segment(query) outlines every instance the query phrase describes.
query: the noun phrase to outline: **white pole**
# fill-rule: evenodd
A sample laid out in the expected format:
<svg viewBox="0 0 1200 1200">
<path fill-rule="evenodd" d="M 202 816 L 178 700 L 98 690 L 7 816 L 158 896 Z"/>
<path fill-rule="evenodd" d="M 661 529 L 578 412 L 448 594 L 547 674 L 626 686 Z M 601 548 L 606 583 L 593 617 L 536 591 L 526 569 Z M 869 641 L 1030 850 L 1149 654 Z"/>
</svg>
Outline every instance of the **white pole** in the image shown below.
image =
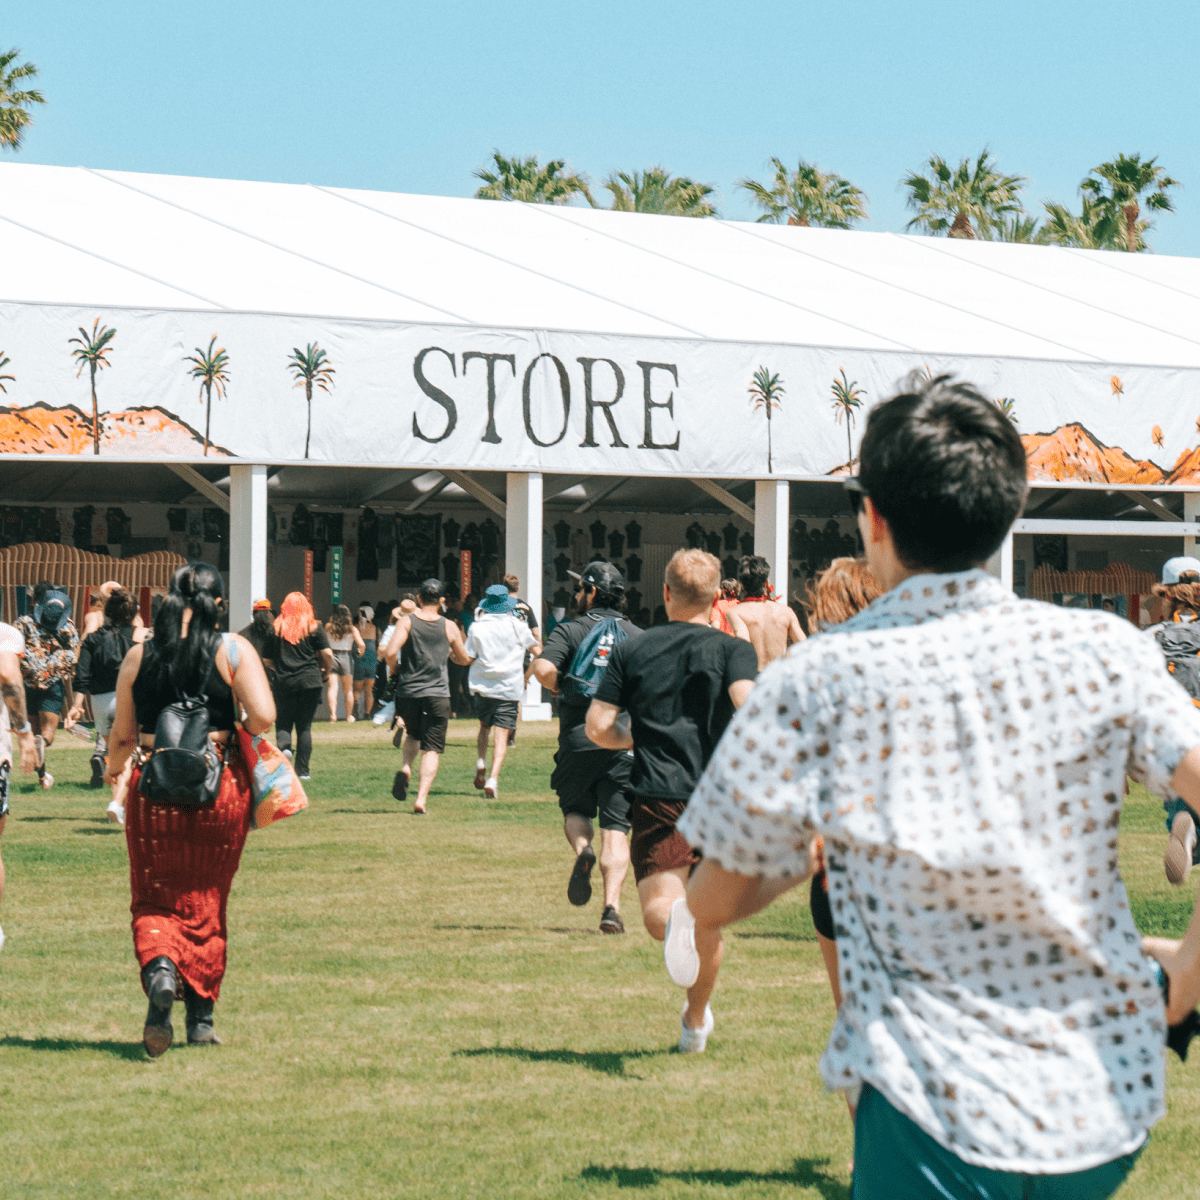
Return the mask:
<svg viewBox="0 0 1200 1200">
<path fill-rule="evenodd" d="M 236 465 L 231 467 L 230 508 L 230 564 L 229 593 L 230 629 L 237 632 L 251 622 L 253 600 L 267 595 L 267 467 L 263 465 Z"/>
<path fill-rule="evenodd" d="M 755 554 L 767 558 L 771 568 L 771 582 L 777 594 L 786 601 L 789 597 L 790 581 L 788 554 L 789 545 L 790 487 L 787 480 L 756 480 L 754 522 L 754 542 Z"/>
<path fill-rule="evenodd" d="M 506 573 L 517 574 L 521 585 L 521 594 L 537 615 L 540 628 L 543 622 L 542 582 L 543 477 L 541 473 L 509 472 L 507 476 L 507 500 L 505 517 Z M 551 720 L 551 704 L 543 701 L 540 685 L 531 678 L 522 703 L 522 719 L 527 720 Z"/>
<path fill-rule="evenodd" d="M 1196 522 L 1200 513 L 1200 493 L 1188 492 L 1184 494 L 1184 521 L 1189 522 Z M 1184 537 L 1183 551 L 1184 555 L 1194 557 L 1196 553 L 1196 537 L 1194 535 Z"/>
</svg>

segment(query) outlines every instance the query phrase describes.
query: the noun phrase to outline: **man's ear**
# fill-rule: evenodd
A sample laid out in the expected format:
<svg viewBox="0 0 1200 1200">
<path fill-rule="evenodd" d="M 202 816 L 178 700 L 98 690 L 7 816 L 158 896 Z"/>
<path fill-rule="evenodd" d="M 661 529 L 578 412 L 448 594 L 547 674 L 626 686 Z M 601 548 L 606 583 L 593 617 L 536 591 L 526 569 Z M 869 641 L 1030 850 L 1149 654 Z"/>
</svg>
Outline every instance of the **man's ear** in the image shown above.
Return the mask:
<svg viewBox="0 0 1200 1200">
<path fill-rule="evenodd" d="M 864 496 L 863 505 L 869 537 L 872 544 L 881 544 L 891 540 L 890 527 L 869 496 Z"/>
</svg>

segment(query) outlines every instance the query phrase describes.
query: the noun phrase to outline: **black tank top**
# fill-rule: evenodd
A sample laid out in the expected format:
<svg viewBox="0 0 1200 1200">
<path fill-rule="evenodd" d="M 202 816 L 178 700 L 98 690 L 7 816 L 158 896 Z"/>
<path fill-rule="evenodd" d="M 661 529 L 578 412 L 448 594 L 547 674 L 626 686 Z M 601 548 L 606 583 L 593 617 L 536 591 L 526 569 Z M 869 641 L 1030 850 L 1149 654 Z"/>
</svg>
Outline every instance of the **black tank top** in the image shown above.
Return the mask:
<svg viewBox="0 0 1200 1200">
<path fill-rule="evenodd" d="M 155 687 L 151 680 L 152 664 L 156 662 L 155 642 L 151 639 L 143 643 L 142 663 L 132 689 L 137 721 L 142 733 L 153 734 L 160 714 L 164 708 L 180 699 L 168 681 L 163 687 Z M 229 686 L 222 678 L 214 660 L 205 688 L 210 726 L 212 730 L 232 730 L 236 719 L 235 702 Z"/>
<path fill-rule="evenodd" d="M 402 648 L 397 692 L 399 696 L 410 698 L 449 696 L 448 660 L 450 647 L 446 632 L 446 618 L 440 617 L 434 622 L 425 621 L 414 614 L 410 616 L 410 632 Z"/>
</svg>

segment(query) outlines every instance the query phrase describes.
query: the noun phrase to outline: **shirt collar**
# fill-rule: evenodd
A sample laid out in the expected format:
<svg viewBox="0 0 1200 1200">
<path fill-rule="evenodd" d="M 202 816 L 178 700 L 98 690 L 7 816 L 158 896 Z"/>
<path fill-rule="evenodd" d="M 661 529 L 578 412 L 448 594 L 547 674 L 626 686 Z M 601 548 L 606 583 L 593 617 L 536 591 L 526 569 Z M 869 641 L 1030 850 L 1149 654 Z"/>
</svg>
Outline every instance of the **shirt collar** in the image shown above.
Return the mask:
<svg viewBox="0 0 1200 1200">
<path fill-rule="evenodd" d="M 942 574 L 927 573 L 911 576 L 874 601 L 863 611 L 843 624 L 842 629 L 866 629 L 916 623 L 946 616 L 952 613 L 977 610 L 1017 598 L 999 580 L 980 567 L 965 571 Z"/>
</svg>

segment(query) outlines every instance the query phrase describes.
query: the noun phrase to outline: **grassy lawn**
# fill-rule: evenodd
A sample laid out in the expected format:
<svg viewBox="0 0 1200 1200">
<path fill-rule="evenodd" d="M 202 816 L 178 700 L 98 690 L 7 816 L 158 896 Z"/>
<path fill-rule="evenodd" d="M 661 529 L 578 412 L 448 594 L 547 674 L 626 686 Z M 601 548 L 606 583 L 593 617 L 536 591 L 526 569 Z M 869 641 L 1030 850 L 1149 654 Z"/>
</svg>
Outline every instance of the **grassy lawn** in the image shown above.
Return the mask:
<svg viewBox="0 0 1200 1200">
<path fill-rule="evenodd" d="M 317 731 L 308 812 L 250 837 L 230 903 L 230 963 L 216 1017 L 221 1048 L 180 1047 L 184 1015 L 177 1005 L 175 1047 L 157 1062 L 146 1060 L 139 1041 L 145 1006 L 132 953 L 124 837 L 104 820 L 105 793 L 86 788 L 87 748 L 65 736 L 49 756 L 58 784 L 46 795 L 18 776 L 3 848 L 9 878 L 0 918 L 9 940 L 0 960 L 0 1197 L 162 1196 L 171 1198 L 420 1196 L 557 1197 L 847 1197 L 851 1131 L 841 1096 L 824 1094 L 816 1067 L 833 1014 L 803 888 L 732 932 L 714 1003 L 716 1030 L 703 1056 L 673 1055 L 683 995 L 666 980 L 657 947 L 642 930 L 631 876 L 624 892 L 625 938 L 598 935 L 600 903 L 573 910 L 564 897 L 570 856 L 548 780 L 554 735 L 525 726 L 506 766 L 500 800 L 487 802 L 472 788 L 474 727 L 456 721 L 426 818 L 413 818 L 389 797 L 398 757 L 385 733 L 364 724 Z M 1160 1124 L 1123 1197 L 1200 1197 L 1195 1158 L 1200 1066 L 1168 1067 L 1170 1116 Z M 1162 876 L 1163 825 L 1158 801 L 1137 789 L 1126 806 L 1122 855 L 1135 913 L 1145 932 L 1181 932 L 1194 892 L 1169 888 Z"/>
</svg>

